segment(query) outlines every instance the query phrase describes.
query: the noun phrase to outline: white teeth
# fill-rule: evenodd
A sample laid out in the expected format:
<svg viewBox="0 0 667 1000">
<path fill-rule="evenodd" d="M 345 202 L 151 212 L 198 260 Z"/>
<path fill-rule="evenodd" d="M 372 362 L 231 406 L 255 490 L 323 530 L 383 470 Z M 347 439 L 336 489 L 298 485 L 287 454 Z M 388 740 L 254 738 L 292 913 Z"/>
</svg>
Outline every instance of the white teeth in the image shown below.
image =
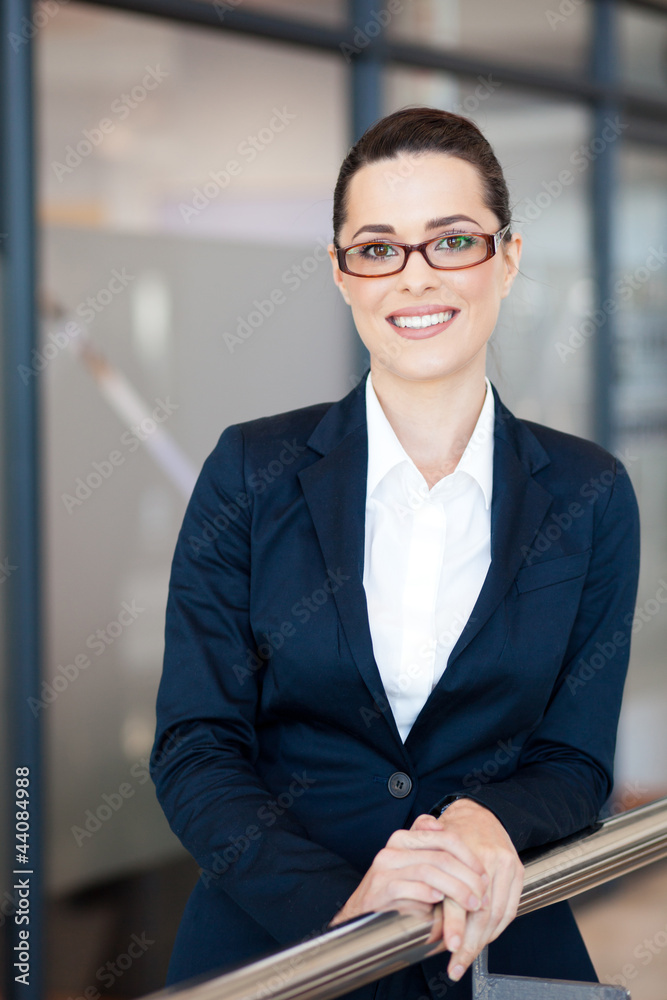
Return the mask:
<svg viewBox="0 0 667 1000">
<path fill-rule="evenodd" d="M 391 322 L 395 325 L 401 328 L 422 329 L 441 323 L 449 321 L 454 316 L 454 310 L 435 314 L 420 316 L 397 316 L 391 317 Z"/>
</svg>

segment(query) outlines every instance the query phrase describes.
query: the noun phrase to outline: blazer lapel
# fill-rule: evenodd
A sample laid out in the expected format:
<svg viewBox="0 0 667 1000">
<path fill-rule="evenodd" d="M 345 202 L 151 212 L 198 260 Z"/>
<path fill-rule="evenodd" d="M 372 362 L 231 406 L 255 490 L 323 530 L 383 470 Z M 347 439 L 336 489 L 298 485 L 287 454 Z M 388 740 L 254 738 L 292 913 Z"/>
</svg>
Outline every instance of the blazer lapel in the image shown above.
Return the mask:
<svg viewBox="0 0 667 1000">
<path fill-rule="evenodd" d="M 552 495 L 535 481 L 532 475 L 550 462 L 548 455 L 523 422 L 516 419 L 504 405 L 493 386 L 495 401 L 493 480 L 491 512 L 491 563 L 484 583 L 470 617 L 450 655 L 444 677 L 454 662 L 486 623 L 508 590 L 552 502 Z"/>
<path fill-rule="evenodd" d="M 298 475 L 315 528 L 327 568 L 348 578 L 333 594 L 344 631 L 357 666 L 373 700 L 377 704 L 404 756 L 403 744 L 385 694 L 373 650 L 363 578 L 368 447 L 365 396 L 365 376 L 345 398 L 330 407 L 307 441 L 308 446 L 323 456 L 300 471 Z"/>
</svg>

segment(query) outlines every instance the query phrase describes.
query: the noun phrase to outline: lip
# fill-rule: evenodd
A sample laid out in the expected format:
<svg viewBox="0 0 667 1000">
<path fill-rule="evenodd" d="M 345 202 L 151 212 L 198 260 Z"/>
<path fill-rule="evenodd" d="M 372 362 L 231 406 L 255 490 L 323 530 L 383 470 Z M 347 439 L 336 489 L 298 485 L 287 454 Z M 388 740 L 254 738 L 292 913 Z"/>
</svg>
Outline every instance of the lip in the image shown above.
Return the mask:
<svg viewBox="0 0 667 1000">
<path fill-rule="evenodd" d="M 440 303 L 428 304 L 410 307 L 395 310 L 386 317 L 388 321 L 395 316 L 403 317 L 404 316 L 418 316 L 429 315 L 435 313 L 451 311 L 457 313 L 459 310 L 455 307 Z"/>
<path fill-rule="evenodd" d="M 450 326 L 454 321 L 460 311 L 454 307 L 444 306 L 440 304 L 427 304 L 423 306 L 405 308 L 396 310 L 385 317 L 392 329 L 404 339 L 421 340 L 435 336 Z M 453 316 L 446 322 L 434 325 L 422 330 L 398 327 L 391 322 L 391 317 L 402 316 L 418 316 L 429 315 L 453 311 Z"/>
</svg>

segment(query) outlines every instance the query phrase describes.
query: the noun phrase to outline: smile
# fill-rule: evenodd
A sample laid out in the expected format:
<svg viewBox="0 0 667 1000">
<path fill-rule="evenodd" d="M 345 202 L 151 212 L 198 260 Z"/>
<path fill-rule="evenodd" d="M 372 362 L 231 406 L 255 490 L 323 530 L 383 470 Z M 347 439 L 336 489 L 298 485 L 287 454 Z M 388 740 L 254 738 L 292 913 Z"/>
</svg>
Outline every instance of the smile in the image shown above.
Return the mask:
<svg viewBox="0 0 667 1000">
<path fill-rule="evenodd" d="M 453 309 L 448 311 L 420 316 L 393 316 L 388 318 L 391 323 L 399 328 L 420 329 L 425 329 L 432 326 L 447 322 L 454 317 L 454 313 Z"/>
</svg>

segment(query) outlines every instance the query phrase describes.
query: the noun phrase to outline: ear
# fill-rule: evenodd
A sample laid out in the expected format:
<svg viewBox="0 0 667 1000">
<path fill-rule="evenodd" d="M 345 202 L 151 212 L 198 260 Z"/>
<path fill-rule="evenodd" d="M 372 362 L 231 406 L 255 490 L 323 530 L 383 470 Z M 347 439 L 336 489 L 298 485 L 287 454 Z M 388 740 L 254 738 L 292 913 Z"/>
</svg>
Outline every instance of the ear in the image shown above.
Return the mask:
<svg viewBox="0 0 667 1000">
<path fill-rule="evenodd" d="M 518 274 L 523 242 L 521 234 L 515 233 L 509 242 L 503 245 L 502 251 L 505 264 L 505 268 L 501 292 L 501 297 L 504 298 L 508 295 L 517 274 Z"/>
<path fill-rule="evenodd" d="M 351 304 L 345 284 L 344 272 L 341 271 L 338 262 L 335 250 L 334 244 L 330 243 L 327 248 L 330 257 L 332 262 L 333 274 L 333 279 L 339 290 L 345 302 L 350 306 Z"/>
</svg>

